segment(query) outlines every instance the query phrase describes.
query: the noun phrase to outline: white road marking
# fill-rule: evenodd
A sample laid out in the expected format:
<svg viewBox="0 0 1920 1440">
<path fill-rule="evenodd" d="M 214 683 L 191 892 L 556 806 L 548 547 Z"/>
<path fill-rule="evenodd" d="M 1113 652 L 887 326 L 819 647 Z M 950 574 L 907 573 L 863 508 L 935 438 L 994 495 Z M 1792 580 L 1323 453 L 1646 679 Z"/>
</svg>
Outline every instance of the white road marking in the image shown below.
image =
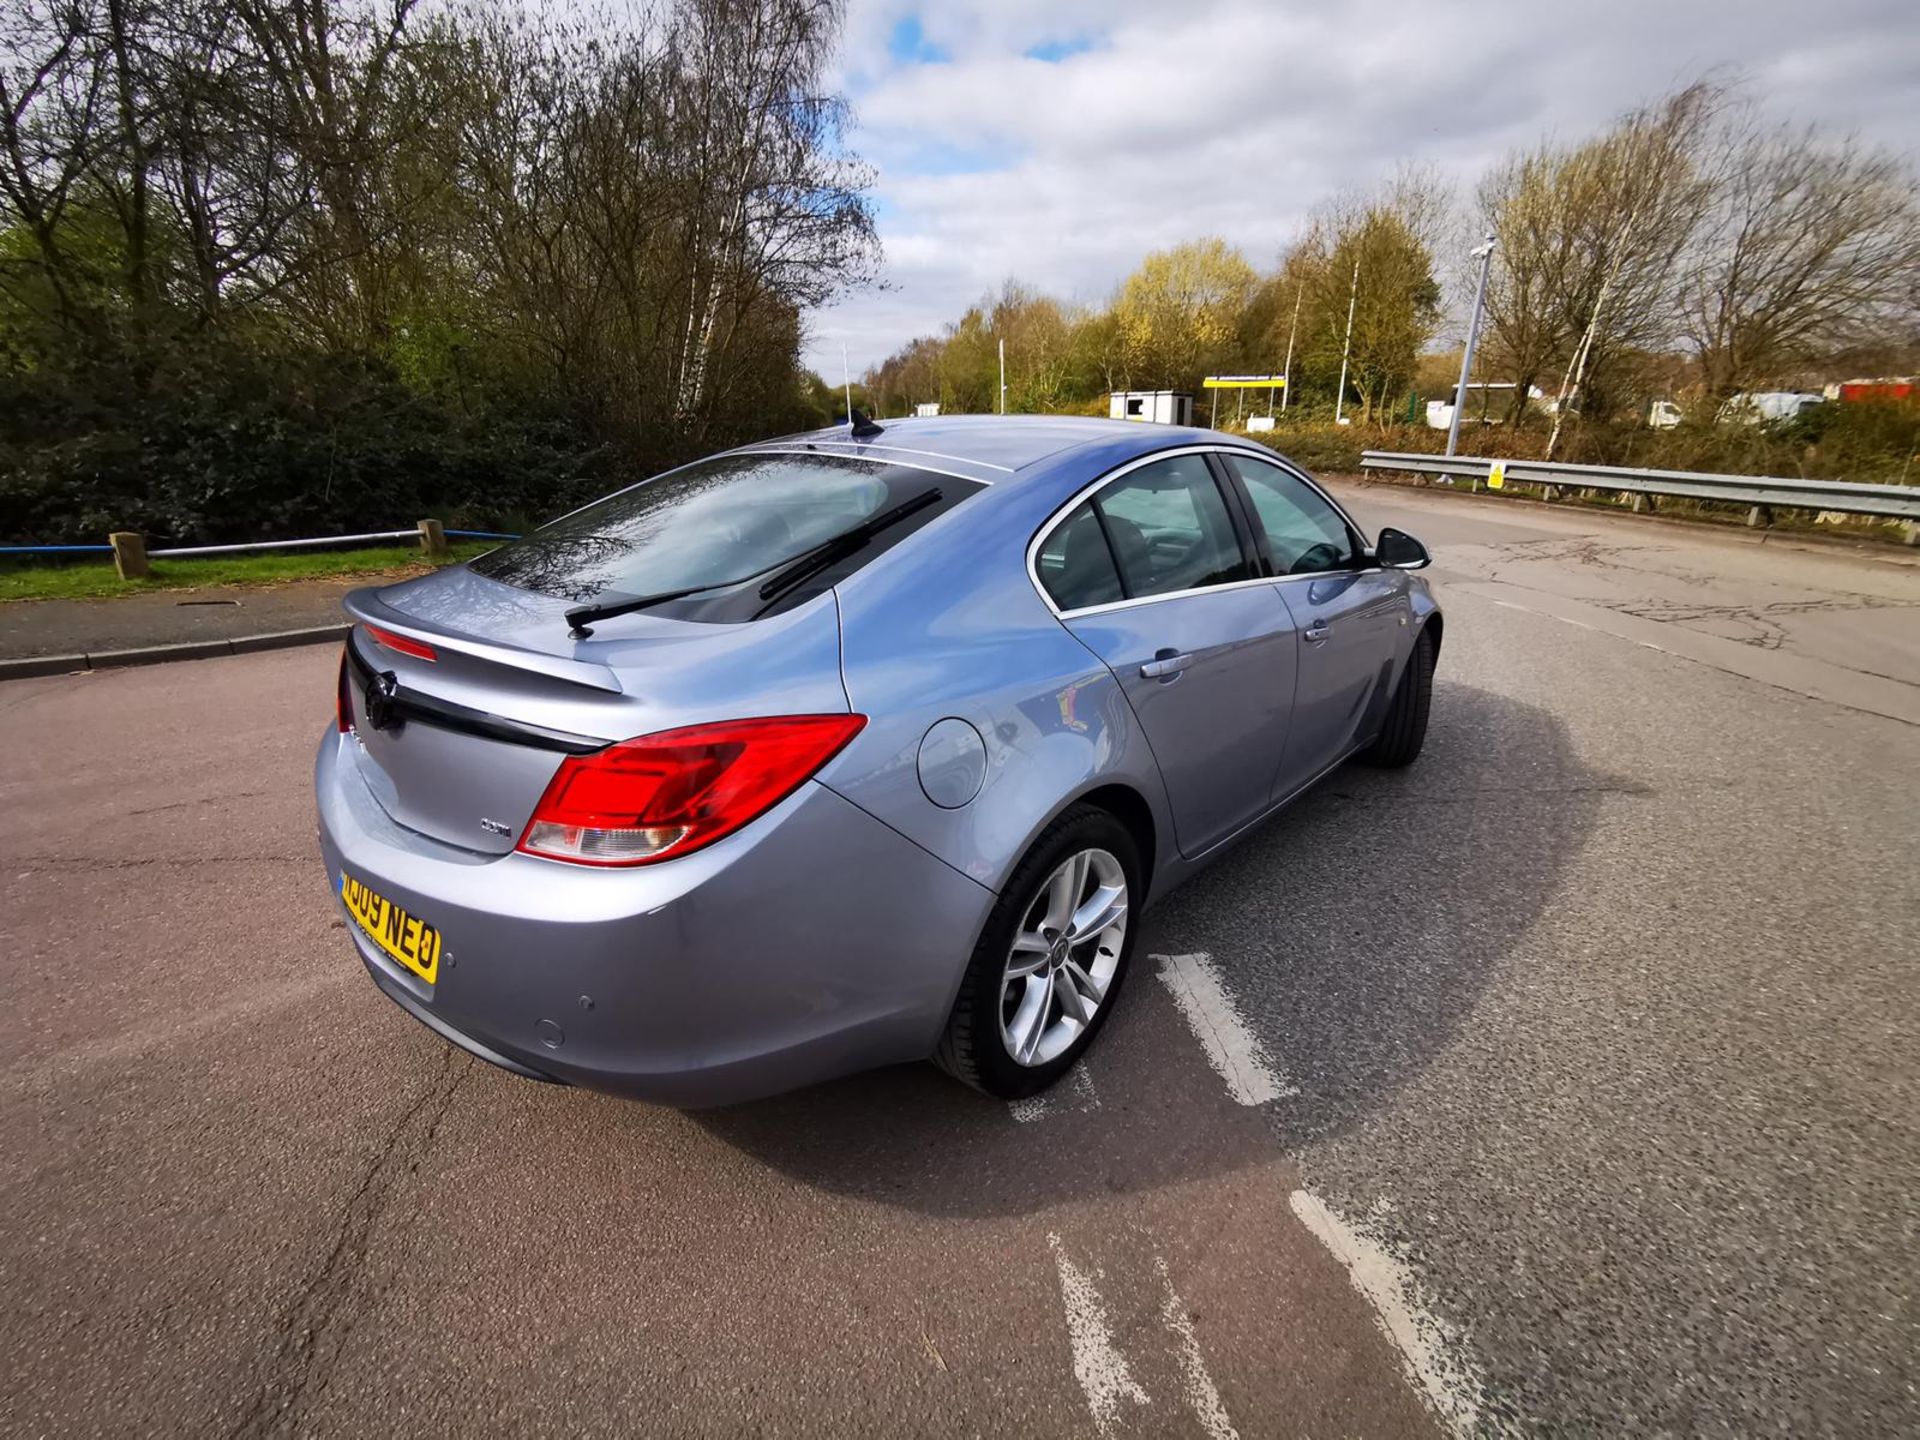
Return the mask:
<svg viewBox="0 0 1920 1440">
<path fill-rule="evenodd" d="M 1156 1255 L 1155 1263 L 1163 1284 L 1164 1296 L 1161 1313 L 1164 1326 L 1180 1341 L 1180 1361 L 1186 1397 L 1209 1440 L 1238 1440 L 1237 1432 L 1231 1423 L 1219 1393 L 1206 1367 L 1192 1320 L 1184 1304 L 1173 1288 L 1165 1260 Z"/>
<path fill-rule="evenodd" d="M 1306 1191 L 1297 1189 L 1290 1197 L 1293 1212 L 1348 1271 L 1352 1285 L 1371 1303 L 1380 1327 L 1400 1353 L 1408 1378 L 1429 1404 L 1445 1428 L 1457 1437 L 1474 1434 L 1479 1424 L 1479 1398 L 1482 1382 L 1478 1369 L 1460 1350 L 1457 1333 L 1430 1312 L 1420 1284 L 1403 1260 Z"/>
<path fill-rule="evenodd" d="M 1010 1113 L 1016 1122 L 1031 1123 L 1057 1113 L 1083 1113 L 1100 1108 L 1100 1102 L 1089 1071 L 1083 1061 L 1074 1066 L 1065 1078 L 1049 1090 L 1033 1096 L 1008 1102 Z"/>
<path fill-rule="evenodd" d="M 1200 1042 L 1211 1064 L 1224 1080 L 1230 1095 L 1238 1104 L 1253 1106 L 1300 1093 L 1275 1067 L 1226 992 L 1207 952 L 1184 955 L 1150 957 L 1160 962 L 1159 975 Z"/>
<path fill-rule="evenodd" d="M 1587 630 L 1598 632 L 1598 627 L 1588 623 L 1513 602 L 1489 598 L 1494 605 L 1552 619 Z"/>
<path fill-rule="evenodd" d="M 1146 1391 L 1135 1382 L 1123 1356 L 1116 1347 L 1101 1298 L 1091 1279 L 1068 1259 L 1058 1234 L 1047 1234 L 1057 1264 L 1074 1370 L 1098 1432 L 1107 1434 L 1125 1401 L 1144 1406 L 1151 1403 Z"/>
</svg>

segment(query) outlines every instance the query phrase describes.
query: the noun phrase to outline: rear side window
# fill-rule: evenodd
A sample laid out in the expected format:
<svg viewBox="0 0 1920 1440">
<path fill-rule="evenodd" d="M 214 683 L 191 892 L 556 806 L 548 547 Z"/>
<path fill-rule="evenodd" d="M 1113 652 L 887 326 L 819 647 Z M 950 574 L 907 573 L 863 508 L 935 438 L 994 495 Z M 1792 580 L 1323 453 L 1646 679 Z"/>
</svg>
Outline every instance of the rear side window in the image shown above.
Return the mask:
<svg viewBox="0 0 1920 1440">
<path fill-rule="evenodd" d="M 1203 455 L 1193 454 L 1158 460 L 1128 473 L 1099 492 L 1095 499 L 1129 597 L 1142 597 L 1200 588 L 1254 577 L 1253 571 L 1241 549 L 1224 500 Z"/>
<path fill-rule="evenodd" d="M 576 603 L 616 601 L 710 585 L 715 590 L 661 605 L 656 613 L 691 619 L 745 620 L 761 609 L 757 585 L 748 583 L 851 528 L 929 490 L 939 490 L 942 499 L 879 533 L 857 553 L 782 599 L 781 608 L 820 592 L 981 487 L 977 483 L 904 465 L 882 465 L 830 455 L 763 453 L 717 457 L 623 490 L 471 562 L 471 568 L 490 578 Z"/>
<path fill-rule="evenodd" d="M 1245 485 L 1266 539 L 1278 575 L 1314 573 L 1350 567 L 1355 561 L 1355 549 L 1351 531 L 1339 512 L 1313 489 L 1277 465 L 1241 455 L 1227 455 L 1225 460 Z"/>
<path fill-rule="evenodd" d="M 1124 595 L 1113 558 L 1090 502 L 1081 504 L 1047 536 L 1036 557 L 1039 580 L 1059 609 L 1070 610 L 1119 601 Z"/>
</svg>

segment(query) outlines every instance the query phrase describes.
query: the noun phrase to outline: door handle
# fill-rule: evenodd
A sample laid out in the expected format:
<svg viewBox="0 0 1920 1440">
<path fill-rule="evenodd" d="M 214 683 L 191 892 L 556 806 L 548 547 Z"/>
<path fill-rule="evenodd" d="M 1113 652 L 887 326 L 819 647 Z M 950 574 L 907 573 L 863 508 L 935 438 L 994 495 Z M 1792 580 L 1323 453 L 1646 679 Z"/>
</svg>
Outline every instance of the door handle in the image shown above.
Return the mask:
<svg viewBox="0 0 1920 1440">
<path fill-rule="evenodd" d="M 1332 632 L 1331 627 L 1324 623 L 1315 623 L 1303 632 L 1303 637 L 1306 641 L 1314 643 L 1322 642 L 1329 638 Z"/>
<path fill-rule="evenodd" d="M 1160 679 L 1164 682 L 1173 680 L 1191 664 L 1193 657 L 1189 654 L 1183 654 L 1170 649 L 1162 649 L 1156 653 L 1155 660 L 1140 665 L 1140 675 L 1144 678 Z"/>
</svg>

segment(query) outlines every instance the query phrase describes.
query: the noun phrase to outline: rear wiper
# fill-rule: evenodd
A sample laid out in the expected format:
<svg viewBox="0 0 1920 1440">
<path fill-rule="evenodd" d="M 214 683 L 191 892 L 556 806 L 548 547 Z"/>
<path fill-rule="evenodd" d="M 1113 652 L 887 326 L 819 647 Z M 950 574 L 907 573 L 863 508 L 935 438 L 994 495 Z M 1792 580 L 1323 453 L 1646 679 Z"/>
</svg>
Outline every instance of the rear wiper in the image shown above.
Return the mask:
<svg viewBox="0 0 1920 1440">
<path fill-rule="evenodd" d="M 619 602 L 578 607 L 564 612 L 573 637 L 583 639 L 592 636 L 591 623 L 611 618 L 708 591 L 742 583 L 755 577 L 747 576 L 638 597 Z"/>
<path fill-rule="evenodd" d="M 564 612 L 574 638 L 590 638 L 592 623 L 710 591 L 738 586 L 773 571 L 778 571 L 759 590 L 761 600 L 769 600 L 815 572 L 865 544 L 874 535 L 942 498 L 939 488 L 933 488 L 795 555 L 741 576 L 605 604 L 578 607 Z"/>
</svg>

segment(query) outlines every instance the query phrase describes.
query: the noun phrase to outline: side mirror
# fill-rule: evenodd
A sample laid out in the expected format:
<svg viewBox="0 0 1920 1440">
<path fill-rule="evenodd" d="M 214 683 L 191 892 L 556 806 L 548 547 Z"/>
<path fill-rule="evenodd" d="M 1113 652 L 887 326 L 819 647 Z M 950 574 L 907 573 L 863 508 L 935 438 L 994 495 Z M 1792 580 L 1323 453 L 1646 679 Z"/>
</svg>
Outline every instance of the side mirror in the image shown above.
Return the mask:
<svg viewBox="0 0 1920 1440">
<path fill-rule="evenodd" d="M 1432 557 L 1422 542 L 1412 536 L 1394 528 L 1385 528 L 1380 533 L 1375 550 L 1377 562 L 1384 567 L 1398 568 L 1411 570 L 1424 568 L 1432 564 Z"/>
</svg>

